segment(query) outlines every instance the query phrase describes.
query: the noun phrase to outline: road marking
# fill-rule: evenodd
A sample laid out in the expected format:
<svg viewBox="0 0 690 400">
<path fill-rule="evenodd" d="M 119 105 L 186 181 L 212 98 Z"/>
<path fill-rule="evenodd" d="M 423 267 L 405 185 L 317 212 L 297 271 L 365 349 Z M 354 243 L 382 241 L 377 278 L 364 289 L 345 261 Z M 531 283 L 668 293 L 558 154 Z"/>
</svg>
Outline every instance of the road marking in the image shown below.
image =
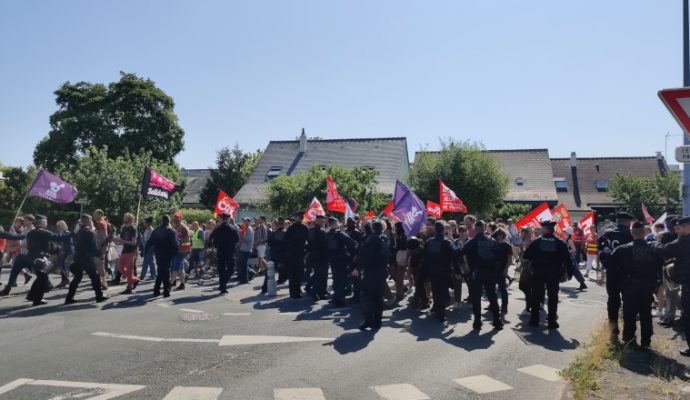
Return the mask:
<svg viewBox="0 0 690 400">
<path fill-rule="evenodd" d="M 14 381 L 0 387 L 0 394 L 3 394 L 23 385 L 27 384 L 35 380 L 31 379 L 21 378 Z"/>
<path fill-rule="evenodd" d="M 159 307 L 166 308 L 171 308 L 171 305 L 166 303 L 156 303 Z"/>
<path fill-rule="evenodd" d="M 207 339 L 185 338 L 165 338 L 157 337 L 141 336 L 133 335 L 119 334 L 104 332 L 95 332 L 91 334 L 95 336 L 118 338 L 118 339 L 123 339 L 144 341 L 159 342 L 177 342 L 200 343 L 218 343 L 221 341 L 217 339 Z"/>
<path fill-rule="evenodd" d="M 202 313 L 205 311 L 190 309 L 179 309 L 179 311 L 195 313 Z"/>
<path fill-rule="evenodd" d="M 186 387 L 176 386 L 165 396 L 163 400 L 216 400 L 223 390 L 222 388 L 204 387 Z"/>
<path fill-rule="evenodd" d="M 297 316 L 303 313 L 300 311 L 297 312 L 279 312 L 279 315 L 292 316 Z"/>
<path fill-rule="evenodd" d="M 462 386 L 479 394 L 484 394 L 493 392 L 513 389 L 513 387 L 485 375 L 476 376 L 454 379 L 454 381 Z"/>
<path fill-rule="evenodd" d="M 517 371 L 552 382 L 556 382 L 560 380 L 559 370 L 545 365 L 539 364 L 526 367 L 517 369 Z"/>
<path fill-rule="evenodd" d="M 282 389 L 274 389 L 274 400 L 325 400 L 325 398 L 322 390 L 318 388 L 286 388 Z"/>
<path fill-rule="evenodd" d="M 249 316 L 252 314 L 248 312 L 238 312 L 236 313 L 223 313 L 224 316 Z"/>
<path fill-rule="evenodd" d="M 240 335 L 226 335 L 221 338 L 219 346 L 231 346 L 246 345 L 267 344 L 286 343 L 319 341 L 332 341 L 336 339 L 332 338 L 308 337 L 280 336 Z"/>
<path fill-rule="evenodd" d="M 374 386 L 370 387 L 382 398 L 388 400 L 429 400 L 429 397 L 414 386 L 410 384 L 391 384 L 393 385 Z"/>
<path fill-rule="evenodd" d="M 83 400 L 107 400 L 133 392 L 145 388 L 145 386 L 137 385 L 107 384 L 101 383 L 83 382 L 48 380 L 37 380 L 21 378 L 0 387 L 0 394 L 3 394 L 23 385 L 46 386 L 83 389 L 99 389 L 106 392 L 93 397 L 86 398 Z"/>
</svg>

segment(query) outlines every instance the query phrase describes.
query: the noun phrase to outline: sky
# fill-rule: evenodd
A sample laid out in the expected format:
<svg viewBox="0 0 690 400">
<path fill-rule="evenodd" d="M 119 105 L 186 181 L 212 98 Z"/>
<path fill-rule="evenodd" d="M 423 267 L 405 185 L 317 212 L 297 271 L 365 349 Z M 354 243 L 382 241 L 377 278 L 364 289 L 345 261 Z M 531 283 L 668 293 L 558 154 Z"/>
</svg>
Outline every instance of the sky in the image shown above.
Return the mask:
<svg viewBox="0 0 690 400">
<path fill-rule="evenodd" d="M 477 141 L 489 149 L 548 148 L 552 157 L 568 157 L 573 150 L 580 156 L 649 156 L 664 150 L 667 132 L 669 157 L 682 140 L 681 130 L 657 97 L 658 89 L 682 86 L 682 0 L 652 1 L 455 0 L 449 1 L 175 1 L 74 1 L 0 0 L 0 164 L 25 166 L 31 164 L 34 146 L 49 132 L 49 117 L 56 109 L 54 91 L 66 81 L 112 82 L 119 79 L 120 70 L 151 79 L 175 100 L 175 109 L 185 133 L 185 149 L 176 159 L 183 168 L 206 168 L 214 164 L 217 149 L 237 143 L 247 152 L 265 147 L 270 140 L 293 140 L 304 127 L 309 136 L 337 138 L 406 136 L 411 157 L 420 148 L 438 149 L 440 138 Z"/>
</svg>

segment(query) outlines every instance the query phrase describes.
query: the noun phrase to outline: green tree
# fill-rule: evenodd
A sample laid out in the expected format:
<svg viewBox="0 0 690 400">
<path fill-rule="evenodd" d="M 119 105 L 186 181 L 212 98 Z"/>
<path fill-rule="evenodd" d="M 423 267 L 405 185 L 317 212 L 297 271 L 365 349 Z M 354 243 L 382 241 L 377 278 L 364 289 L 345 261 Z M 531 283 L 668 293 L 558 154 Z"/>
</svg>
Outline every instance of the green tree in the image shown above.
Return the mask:
<svg viewBox="0 0 690 400">
<path fill-rule="evenodd" d="M 680 176 L 674 173 L 664 176 L 658 173 L 650 177 L 639 177 L 626 172 L 619 172 L 610 183 L 609 190 L 612 197 L 623 208 L 634 214 L 637 218 L 644 219 L 641 207 L 642 202 L 646 205 L 650 214 L 657 217 L 665 212 L 674 213 L 679 213 L 681 208 L 680 189 Z"/>
<path fill-rule="evenodd" d="M 356 212 L 363 213 L 371 209 L 381 211 L 388 201 L 386 195 L 378 191 L 376 178 L 379 172 L 361 167 L 356 167 L 350 170 L 338 165 L 330 166 L 324 170 L 319 165 L 314 165 L 308 170 L 298 174 L 286 175 L 281 175 L 271 180 L 267 187 L 268 207 L 275 216 L 288 216 L 298 210 L 306 210 L 314 197 L 318 198 L 325 210 L 326 200 L 327 176 L 330 175 L 335 181 L 339 194 L 345 199 L 352 198 L 356 200 L 358 204 Z"/>
<path fill-rule="evenodd" d="M 85 151 L 85 154 L 76 158 L 75 165 L 70 172 L 66 173 L 63 177 L 75 185 L 79 191 L 79 199 L 88 199 L 88 209 L 102 209 L 112 222 L 119 223 L 125 212 L 136 212 L 144 169 L 146 165 L 164 176 L 179 184 L 185 184 L 179 166 L 175 163 L 169 163 L 153 159 L 151 152 L 143 152 L 131 154 L 125 149 L 124 154 L 113 158 L 108 157 L 108 148 L 99 149 L 92 147 Z M 182 193 L 176 193 L 169 199 L 147 196 L 142 197 L 140 216 L 150 215 L 157 216 L 163 213 L 171 213 L 180 207 L 182 199 Z"/>
<path fill-rule="evenodd" d="M 0 209 L 11 210 L 17 210 L 21 203 L 35 177 L 37 172 L 34 167 L 30 167 L 26 170 L 19 167 L 12 167 L 2 166 L 0 170 L 3 173 L 4 181 L 0 182 Z"/>
<path fill-rule="evenodd" d="M 211 209 L 213 209 L 220 189 L 232 197 L 236 194 L 245 183 L 261 158 L 263 153 L 260 149 L 253 153 L 245 153 L 240 149 L 238 143 L 231 149 L 225 147 L 218 151 L 216 163 L 216 168 L 210 170 L 210 177 L 200 194 L 200 203 Z"/>
<path fill-rule="evenodd" d="M 515 223 L 521 219 L 531 211 L 534 207 L 529 204 L 517 204 L 509 203 L 501 206 L 496 211 L 493 216 L 495 220 L 495 218 L 501 218 L 504 222 L 511 218 Z"/>
<path fill-rule="evenodd" d="M 418 154 L 410 171 L 410 182 L 413 190 L 421 199 L 439 202 L 439 178 L 459 196 L 472 214 L 486 216 L 495 211 L 495 207 L 502 202 L 507 189 L 508 179 L 501 171 L 500 165 L 493 155 L 484 151 L 480 145 L 466 141 L 462 142 L 451 140 L 441 142 L 441 150 L 437 152 L 423 152 Z M 456 215 L 448 215 L 452 218 L 460 218 Z"/>
<path fill-rule="evenodd" d="M 38 167 L 59 173 L 61 169 L 70 169 L 89 147 L 93 146 L 99 149 L 107 149 L 108 158 L 114 158 L 143 151 L 150 152 L 152 159 L 171 163 L 184 146 L 183 131 L 174 112 L 174 100 L 154 84 L 152 80 L 140 78 L 134 74 L 121 72 L 120 80 L 107 85 L 99 83 L 81 82 L 74 84 L 67 82 L 54 92 L 58 109 L 50 117 L 51 130 L 48 135 L 39 142 L 34 151 L 34 162 Z"/>
</svg>

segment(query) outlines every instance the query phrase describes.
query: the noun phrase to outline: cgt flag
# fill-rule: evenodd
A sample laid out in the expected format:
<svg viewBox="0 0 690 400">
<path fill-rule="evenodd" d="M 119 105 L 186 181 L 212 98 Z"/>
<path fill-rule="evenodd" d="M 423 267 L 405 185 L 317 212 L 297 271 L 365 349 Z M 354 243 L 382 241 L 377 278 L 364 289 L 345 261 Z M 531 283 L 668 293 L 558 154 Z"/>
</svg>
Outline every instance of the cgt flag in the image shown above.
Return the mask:
<svg viewBox="0 0 690 400">
<path fill-rule="evenodd" d="M 591 236 L 591 230 L 594 225 L 594 214 L 593 212 L 589 212 L 588 214 L 579 221 L 579 226 L 582 230 L 584 234 L 585 237 L 588 238 Z"/>
<path fill-rule="evenodd" d="M 304 215 L 304 221 L 312 221 L 316 219 L 316 216 L 325 216 L 325 212 L 321 204 L 316 197 L 314 197 L 309 207 Z"/>
<path fill-rule="evenodd" d="M 455 193 L 455 192 L 448 187 L 439 178 L 440 192 L 440 212 L 454 212 L 467 213 L 468 209 L 467 208 L 459 197 Z"/>
<path fill-rule="evenodd" d="M 436 219 L 440 219 L 442 214 L 441 210 L 441 206 L 438 204 L 427 200 L 426 205 L 426 214 Z"/>
<path fill-rule="evenodd" d="M 238 203 L 228 195 L 224 191 L 220 190 L 217 200 L 214 213 L 219 215 L 222 214 L 230 215 L 233 219 L 236 217 L 236 212 L 240 207 Z"/>
<path fill-rule="evenodd" d="M 42 169 L 37 175 L 29 190 L 29 193 L 38 197 L 58 203 L 64 204 L 73 202 L 78 194 L 77 189 L 72 185 L 58 177 Z"/>
<path fill-rule="evenodd" d="M 653 223 L 655 220 L 655 218 L 649 213 L 645 204 L 643 203 L 641 203 L 641 207 L 643 214 L 645 218 L 646 223 L 649 224 Z"/>
<path fill-rule="evenodd" d="M 338 192 L 335 184 L 333 180 L 330 175 L 327 178 L 327 210 L 342 213 L 346 213 L 346 203 L 344 199 L 340 196 Z"/>
<path fill-rule="evenodd" d="M 553 220 L 557 222 L 556 229 L 556 233 L 559 237 L 564 238 L 566 229 L 572 227 L 572 221 L 569 212 L 567 208 L 564 204 L 560 204 L 552 210 Z"/>
<path fill-rule="evenodd" d="M 181 187 L 173 182 L 147 167 L 146 166 L 142 183 L 141 194 L 160 197 L 168 199 L 176 192 L 180 191 Z"/>
<path fill-rule="evenodd" d="M 396 181 L 396 185 L 394 199 L 394 207 L 392 214 L 402 222 L 405 233 L 409 236 L 417 235 L 425 221 L 425 205 L 406 185 L 399 181 Z"/>
<path fill-rule="evenodd" d="M 553 216 L 550 210 L 548 203 L 545 202 L 533 210 L 515 224 L 518 230 L 525 226 L 528 226 L 534 228 L 539 227 L 542 221 L 549 221 L 553 220 Z"/>
</svg>

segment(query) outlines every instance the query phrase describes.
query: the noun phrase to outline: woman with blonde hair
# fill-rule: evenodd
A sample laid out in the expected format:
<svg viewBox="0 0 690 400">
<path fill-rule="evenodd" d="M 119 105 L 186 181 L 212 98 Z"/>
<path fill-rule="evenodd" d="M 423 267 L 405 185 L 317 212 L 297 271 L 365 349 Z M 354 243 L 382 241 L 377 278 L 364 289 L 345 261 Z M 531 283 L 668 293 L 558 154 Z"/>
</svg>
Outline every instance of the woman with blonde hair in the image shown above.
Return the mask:
<svg viewBox="0 0 690 400">
<path fill-rule="evenodd" d="M 131 294 L 138 284 L 139 280 L 135 273 L 134 269 L 137 253 L 137 230 L 134 223 L 135 218 L 133 214 L 129 213 L 125 213 L 123 217 L 123 224 L 120 231 L 120 237 L 115 239 L 114 242 L 123 246 L 122 251 L 119 257 L 119 270 L 124 278 L 127 280 L 127 289 L 121 294 Z"/>
</svg>

